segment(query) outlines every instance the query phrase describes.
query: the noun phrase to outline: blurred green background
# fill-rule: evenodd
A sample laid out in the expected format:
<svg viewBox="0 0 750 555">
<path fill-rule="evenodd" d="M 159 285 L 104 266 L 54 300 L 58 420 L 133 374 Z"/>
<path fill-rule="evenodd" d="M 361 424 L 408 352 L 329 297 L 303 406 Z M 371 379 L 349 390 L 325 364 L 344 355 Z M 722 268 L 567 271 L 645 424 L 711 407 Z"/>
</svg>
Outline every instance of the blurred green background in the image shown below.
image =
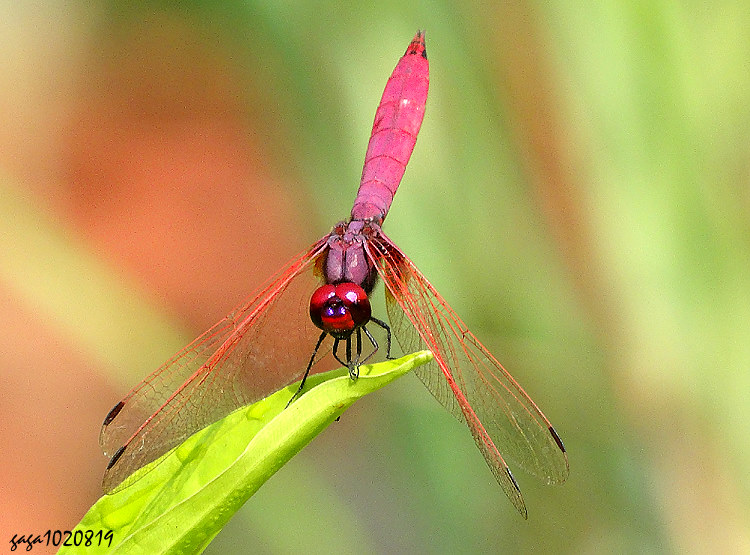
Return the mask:
<svg viewBox="0 0 750 555">
<path fill-rule="evenodd" d="M 566 485 L 550 488 L 515 470 L 531 516 L 523 522 L 496 484 L 469 435 L 411 375 L 354 407 L 263 487 L 212 543 L 208 553 L 373 552 L 750 552 L 750 401 L 750 138 L 750 9 L 746 2 L 625 2 L 575 3 L 386 2 L 346 9 L 338 2 L 138 2 L 4 3 L 0 8 L 0 116 L 0 292 L 1 542 L 17 534 L 73 527 L 97 496 L 106 460 L 97 449 L 98 426 L 109 408 L 137 382 L 350 212 L 375 109 L 387 78 L 416 30 L 426 28 L 432 80 L 426 115 L 415 152 L 384 227 L 543 409 L 566 443 L 572 472 Z"/>
</svg>

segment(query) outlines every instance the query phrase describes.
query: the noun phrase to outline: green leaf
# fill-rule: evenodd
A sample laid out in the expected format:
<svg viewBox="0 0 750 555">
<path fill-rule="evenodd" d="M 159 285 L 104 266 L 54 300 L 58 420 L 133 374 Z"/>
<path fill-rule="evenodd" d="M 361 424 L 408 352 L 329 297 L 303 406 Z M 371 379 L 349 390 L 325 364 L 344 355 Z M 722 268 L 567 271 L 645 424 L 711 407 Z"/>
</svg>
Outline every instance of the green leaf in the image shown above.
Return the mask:
<svg viewBox="0 0 750 555">
<path fill-rule="evenodd" d="M 252 405 L 239 409 L 220 421 L 198 432 L 163 457 L 138 471 L 140 477 L 131 485 L 99 499 L 83 518 L 76 529 L 94 532 L 112 530 L 113 538 L 108 550 L 106 540 L 96 553 L 189 553 L 202 551 L 230 518 L 270 477 L 359 398 L 382 387 L 415 367 L 432 360 L 431 352 L 423 351 L 395 360 L 360 367 L 360 379 L 351 380 L 346 369 L 310 376 L 302 395 L 286 409 L 286 404 L 299 386 L 293 384 Z M 60 553 L 72 552 L 63 548 Z"/>
</svg>

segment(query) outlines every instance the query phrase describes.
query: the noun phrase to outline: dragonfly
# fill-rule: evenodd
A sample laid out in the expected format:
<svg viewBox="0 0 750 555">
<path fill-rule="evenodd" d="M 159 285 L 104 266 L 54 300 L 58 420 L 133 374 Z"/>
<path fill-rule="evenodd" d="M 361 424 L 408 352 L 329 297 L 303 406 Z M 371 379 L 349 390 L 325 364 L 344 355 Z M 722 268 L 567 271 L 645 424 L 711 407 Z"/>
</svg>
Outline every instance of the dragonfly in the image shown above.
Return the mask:
<svg viewBox="0 0 750 555">
<path fill-rule="evenodd" d="M 414 371 L 433 396 L 468 429 L 499 485 L 524 519 L 528 513 L 519 487 L 500 450 L 525 470 L 550 484 L 564 483 L 569 471 L 567 455 L 559 435 L 531 398 L 474 335 L 415 265 L 381 229 L 416 143 L 424 115 L 429 85 L 429 71 L 424 32 L 418 31 L 387 82 L 375 116 L 358 191 L 349 220 L 337 223 L 333 230 L 296 257 L 234 311 L 190 343 L 140 383 L 106 415 L 101 431 L 99 444 L 110 459 L 103 478 L 103 489 L 109 493 L 130 485 L 134 472 L 170 451 L 195 432 L 233 412 L 305 377 L 343 364 L 355 380 L 360 368 L 380 346 L 371 331 L 374 325 L 386 331 L 388 358 L 392 334 L 404 352 L 429 349 L 434 360 Z M 373 316 L 369 298 L 379 280 L 384 284 L 389 324 Z"/>
</svg>

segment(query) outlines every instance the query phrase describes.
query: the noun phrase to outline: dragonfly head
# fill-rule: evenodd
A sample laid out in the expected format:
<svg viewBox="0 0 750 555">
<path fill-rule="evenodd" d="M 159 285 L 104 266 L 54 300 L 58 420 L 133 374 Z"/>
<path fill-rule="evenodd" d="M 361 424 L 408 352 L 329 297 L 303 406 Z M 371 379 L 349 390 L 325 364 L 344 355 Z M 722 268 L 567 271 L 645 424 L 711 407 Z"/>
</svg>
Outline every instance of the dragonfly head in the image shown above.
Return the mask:
<svg viewBox="0 0 750 555">
<path fill-rule="evenodd" d="M 363 288 L 350 281 L 336 284 L 327 284 L 320 287 L 313 293 L 310 302 L 310 316 L 313 323 L 320 329 L 340 340 L 349 337 L 352 332 L 369 321 L 371 316 L 371 308 L 367 294 Z"/>
</svg>

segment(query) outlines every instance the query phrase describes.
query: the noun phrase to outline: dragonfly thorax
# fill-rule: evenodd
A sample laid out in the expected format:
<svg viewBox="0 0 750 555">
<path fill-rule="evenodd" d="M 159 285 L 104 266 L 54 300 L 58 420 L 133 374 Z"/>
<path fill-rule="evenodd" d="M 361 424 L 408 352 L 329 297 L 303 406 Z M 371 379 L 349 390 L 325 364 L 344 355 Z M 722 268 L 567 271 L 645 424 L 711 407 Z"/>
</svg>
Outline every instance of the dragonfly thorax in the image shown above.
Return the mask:
<svg viewBox="0 0 750 555">
<path fill-rule="evenodd" d="M 377 272 L 366 251 L 366 245 L 369 240 L 380 232 L 380 228 L 376 223 L 364 220 L 353 220 L 348 222 L 341 222 L 335 226 L 328 238 L 328 249 L 323 267 L 323 277 L 326 284 L 352 283 L 358 285 L 367 293 L 371 293 L 377 278 Z"/>
</svg>

